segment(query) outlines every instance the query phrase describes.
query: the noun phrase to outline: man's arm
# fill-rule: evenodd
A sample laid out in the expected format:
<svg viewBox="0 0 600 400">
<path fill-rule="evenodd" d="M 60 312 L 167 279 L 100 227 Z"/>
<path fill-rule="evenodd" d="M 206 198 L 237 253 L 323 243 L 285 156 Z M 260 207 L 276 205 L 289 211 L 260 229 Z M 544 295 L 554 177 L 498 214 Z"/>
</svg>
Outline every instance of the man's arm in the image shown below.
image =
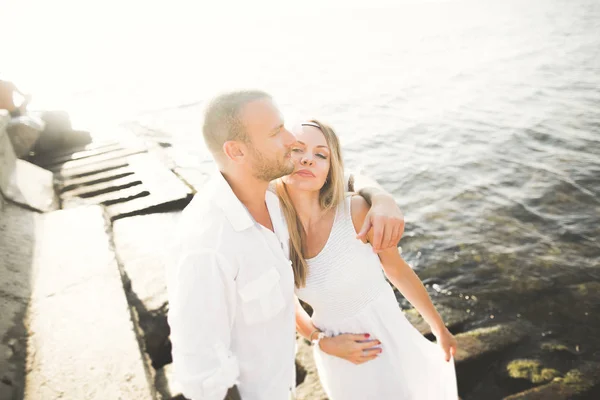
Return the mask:
<svg viewBox="0 0 600 400">
<path fill-rule="evenodd" d="M 374 180 L 364 176 L 351 174 L 348 181 L 350 190 L 355 191 L 368 202 L 371 207 L 366 217 L 363 225 L 357 237 L 365 242 L 368 232 L 373 228 L 373 241 L 372 246 L 374 251 L 378 253 L 389 248 L 396 247 L 404 232 L 405 225 L 404 216 L 395 201 L 392 195 L 387 192 Z"/>
<path fill-rule="evenodd" d="M 230 349 L 232 319 L 235 314 L 236 289 L 235 282 L 225 259 L 209 248 L 184 255 L 168 274 L 169 308 L 168 321 L 171 328 L 171 339 L 176 377 L 184 395 L 195 400 L 211 400 L 236 399 L 236 389 L 231 390 L 239 376 L 239 364 Z"/>
</svg>

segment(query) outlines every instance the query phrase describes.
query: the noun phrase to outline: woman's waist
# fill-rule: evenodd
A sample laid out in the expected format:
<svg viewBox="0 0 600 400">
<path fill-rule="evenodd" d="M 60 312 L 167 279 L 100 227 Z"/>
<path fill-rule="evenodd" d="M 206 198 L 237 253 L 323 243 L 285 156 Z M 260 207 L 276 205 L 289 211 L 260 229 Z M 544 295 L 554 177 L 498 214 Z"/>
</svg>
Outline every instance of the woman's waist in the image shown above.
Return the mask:
<svg viewBox="0 0 600 400">
<path fill-rule="evenodd" d="M 393 305 L 397 305 L 392 288 L 384 281 L 382 285 L 375 287 L 368 291 L 363 291 L 347 296 L 343 299 L 338 299 L 330 297 L 326 300 L 311 305 L 313 309 L 312 319 L 314 324 L 321 329 L 335 328 L 347 320 L 359 318 L 364 313 L 371 313 L 370 308 L 387 296 L 393 296 Z"/>
</svg>

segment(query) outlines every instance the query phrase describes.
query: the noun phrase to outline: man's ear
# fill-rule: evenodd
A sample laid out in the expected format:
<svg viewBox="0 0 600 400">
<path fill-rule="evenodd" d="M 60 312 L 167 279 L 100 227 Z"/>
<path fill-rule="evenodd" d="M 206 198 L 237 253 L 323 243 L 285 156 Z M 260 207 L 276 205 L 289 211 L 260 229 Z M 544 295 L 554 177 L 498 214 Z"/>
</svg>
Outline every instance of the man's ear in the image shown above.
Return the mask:
<svg viewBox="0 0 600 400">
<path fill-rule="evenodd" d="M 233 140 L 231 141 L 226 141 L 223 145 L 223 151 L 228 159 L 234 162 L 238 163 L 242 162 L 245 154 L 246 150 L 242 143 Z"/>
</svg>

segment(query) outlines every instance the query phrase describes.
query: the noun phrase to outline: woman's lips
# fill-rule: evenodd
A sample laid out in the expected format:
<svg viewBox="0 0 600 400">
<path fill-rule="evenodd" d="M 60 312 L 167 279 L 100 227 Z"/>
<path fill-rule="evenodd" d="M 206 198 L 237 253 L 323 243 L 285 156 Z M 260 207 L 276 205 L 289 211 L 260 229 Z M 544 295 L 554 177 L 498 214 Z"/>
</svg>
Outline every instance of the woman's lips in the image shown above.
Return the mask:
<svg viewBox="0 0 600 400">
<path fill-rule="evenodd" d="M 296 174 L 305 177 L 315 177 L 315 175 L 311 172 L 305 169 L 301 170 L 298 171 L 294 173 Z"/>
</svg>

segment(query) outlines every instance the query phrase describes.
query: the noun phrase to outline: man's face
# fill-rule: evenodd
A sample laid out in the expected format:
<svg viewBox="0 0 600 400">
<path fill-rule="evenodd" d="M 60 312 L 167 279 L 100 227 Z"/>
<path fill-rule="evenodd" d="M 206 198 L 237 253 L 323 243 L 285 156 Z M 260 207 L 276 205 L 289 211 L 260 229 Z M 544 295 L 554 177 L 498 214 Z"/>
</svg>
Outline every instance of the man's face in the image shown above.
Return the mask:
<svg viewBox="0 0 600 400">
<path fill-rule="evenodd" d="M 271 100 L 264 99 L 249 103 L 242 109 L 241 118 L 250 142 L 247 144 L 249 164 L 254 176 L 258 179 L 269 182 L 280 177 L 290 174 L 295 169 L 290 156 L 292 146 L 297 140 L 284 126 L 280 112 Z"/>
</svg>

